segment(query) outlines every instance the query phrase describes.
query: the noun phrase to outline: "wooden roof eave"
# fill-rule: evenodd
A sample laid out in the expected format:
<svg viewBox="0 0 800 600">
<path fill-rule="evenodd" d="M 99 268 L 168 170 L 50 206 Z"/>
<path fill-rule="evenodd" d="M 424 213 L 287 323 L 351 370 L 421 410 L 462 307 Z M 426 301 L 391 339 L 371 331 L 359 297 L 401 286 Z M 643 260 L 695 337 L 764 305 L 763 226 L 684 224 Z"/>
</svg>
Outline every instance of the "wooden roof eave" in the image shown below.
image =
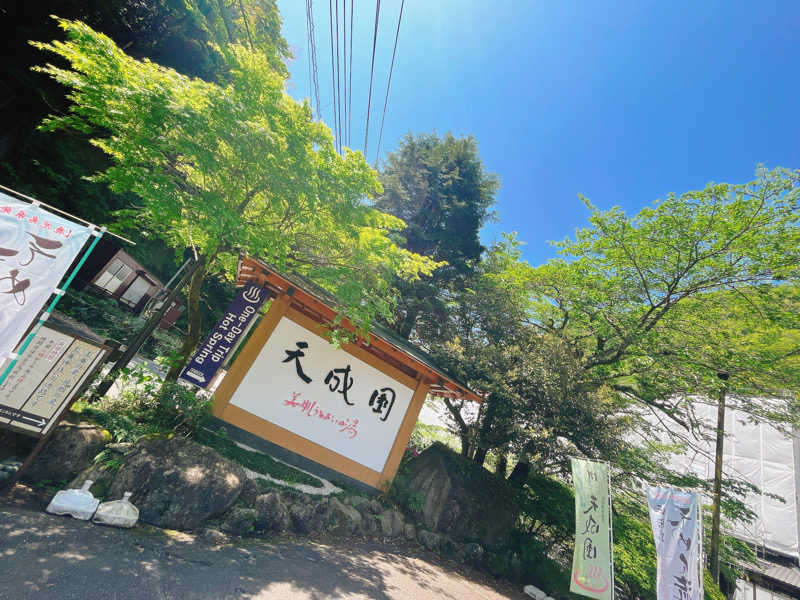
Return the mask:
<svg viewBox="0 0 800 600">
<path fill-rule="evenodd" d="M 355 345 L 398 367 L 416 379 L 420 379 L 430 386 L 430 393 L 435 396 L 470 400 L 480 403 L 484 401 L 482 397 L 454 381 L 445 374 L 437 371 L 378 335 L 371 332 L 369 342 L 359 336 L 355 326 L 348 318 L 342 318 L 338 326 L 356 335 Z M 243 258 L 240 264 L 240 278 L 264 287 L 275 297 L 287 294 L 290 298 L 290 306 L 323 325 L 334 323 L 337 316 L 337 311 L 311 293 L 299 287 L 267 266 L 252 258 Z"/>
</svg>

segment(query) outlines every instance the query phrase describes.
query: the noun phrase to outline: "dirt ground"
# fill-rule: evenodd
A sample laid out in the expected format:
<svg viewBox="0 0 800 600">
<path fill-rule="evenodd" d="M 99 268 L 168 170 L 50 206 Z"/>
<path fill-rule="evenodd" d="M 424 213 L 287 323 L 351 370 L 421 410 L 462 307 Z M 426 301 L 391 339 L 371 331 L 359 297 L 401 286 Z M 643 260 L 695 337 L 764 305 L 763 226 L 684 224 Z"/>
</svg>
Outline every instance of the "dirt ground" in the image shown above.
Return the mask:
<svg viewBox="0 0 800 600">
<path fill-rule="evenodd" d="M 132 530 L 122 530 L 43 513 L 48 497 L 18 484 L 9 497 L 0 496 L 0 600 L 47 599 L 265 599 L 275 600 L 372 599 L 529 600 L 519 587 L 500 581 L 405 543 L 383 543 L 359 539 L 313 540 L 287 537 L 270 540 L 228 540 L 140 526 Z"/>
</svg>

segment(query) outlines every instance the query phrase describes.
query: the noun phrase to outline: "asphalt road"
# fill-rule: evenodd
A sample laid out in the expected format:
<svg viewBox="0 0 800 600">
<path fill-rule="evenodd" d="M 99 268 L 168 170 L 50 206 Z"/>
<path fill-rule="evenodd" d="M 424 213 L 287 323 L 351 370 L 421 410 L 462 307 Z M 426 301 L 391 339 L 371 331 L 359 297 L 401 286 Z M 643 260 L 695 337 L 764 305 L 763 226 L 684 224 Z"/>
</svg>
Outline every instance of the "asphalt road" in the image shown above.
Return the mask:
<svg viewBox="0 0 800 600">
<path fill-rule="evenodd" d="M 521 600 L 528 597 L 516 586 L 500 583 L 412 547 L 353 540 L 338 544 L 280 539 L 273 543 L 251 540 L 223 543 L 216 539 L 147 527 L 122 530 L 42 513 L 38 506 L 5 500 L 0 495 L 0 600 L 51 599 L 66 600 L 77 599 L 271 599 L 290 600 L 353 599 L 382 599 Z"/>
</svg>

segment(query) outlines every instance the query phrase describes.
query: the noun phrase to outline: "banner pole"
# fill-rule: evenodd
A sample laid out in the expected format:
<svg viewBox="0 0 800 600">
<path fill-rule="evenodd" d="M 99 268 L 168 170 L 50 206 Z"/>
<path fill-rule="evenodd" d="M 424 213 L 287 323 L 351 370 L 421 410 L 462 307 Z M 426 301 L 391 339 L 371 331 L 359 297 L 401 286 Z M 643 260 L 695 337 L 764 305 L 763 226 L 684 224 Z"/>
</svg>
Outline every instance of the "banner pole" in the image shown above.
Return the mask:
<svg viewBox="0 0 800 600">
<path fill-rule="evenodd" d="M 608 461 L 604 461 L 607 467 L 608 487 L 608 498 L 609 520 L 609 538 L 610 560 L 611 597 L 611 600 L 614 600 L 615 594 L 614 556 L 613 539 L 613 523 L 612 500 L 612 493 L 610 471 L 610 464 Z"/>
<path fill-rule="evenodd" d="M 54 291 L 55 295 L 46 310 L 41 315 L 37 323 L 28 335 L 16 355 L 0 376 L 0 386 L 4 383 L 11 371 L 52 312 L 87 259 L 107 229 L 103 227 L 98 230 L 93 224 L 90 227 L 94 238 L 64 283 L 63 287 L 58 288 Z"/>
</svg>

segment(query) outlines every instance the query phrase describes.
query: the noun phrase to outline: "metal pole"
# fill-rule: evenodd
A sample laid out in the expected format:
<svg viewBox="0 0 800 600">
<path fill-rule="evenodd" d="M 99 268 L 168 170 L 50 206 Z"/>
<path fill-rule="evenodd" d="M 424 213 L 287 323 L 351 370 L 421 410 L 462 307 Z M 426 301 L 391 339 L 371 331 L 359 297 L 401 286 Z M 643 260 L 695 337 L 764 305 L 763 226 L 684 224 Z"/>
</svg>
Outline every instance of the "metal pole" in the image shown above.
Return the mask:
<svg viewBox="0 0 800 600">
<path fill-rule="evenodd" d="M 717 377 L 724 382 L 719 395 L 716 434 L 715 467 L 715 473 L 713 489 L 712 522 L 710 560 L 710 569 L 714 582 L 719 584 L 719 575 L 720 571 L 719 562 L 720 528 L 721 498 L 722 469 L 725 425 L 725 410 L 728 373 L 720 372 Z"/>
<path fill-rule="evenodd" d="M 123 354 L 117 361 L 109 372 L 101 381 L 94 393 L 93 399 L 97 400 L 101 398 L 107 393 L 120 371 L 127 366 L 131 359 L 136 355 L 143 344 L 148 339 L 171 305 L 173 300 L 188 281 L 200 265 L 199 261 L 194 261 L 192 265 L 188 268 L 179 282 L 164 300 L 162 306 L 150 317 L 134 339 L 128 346 Z"/>
</svg>

